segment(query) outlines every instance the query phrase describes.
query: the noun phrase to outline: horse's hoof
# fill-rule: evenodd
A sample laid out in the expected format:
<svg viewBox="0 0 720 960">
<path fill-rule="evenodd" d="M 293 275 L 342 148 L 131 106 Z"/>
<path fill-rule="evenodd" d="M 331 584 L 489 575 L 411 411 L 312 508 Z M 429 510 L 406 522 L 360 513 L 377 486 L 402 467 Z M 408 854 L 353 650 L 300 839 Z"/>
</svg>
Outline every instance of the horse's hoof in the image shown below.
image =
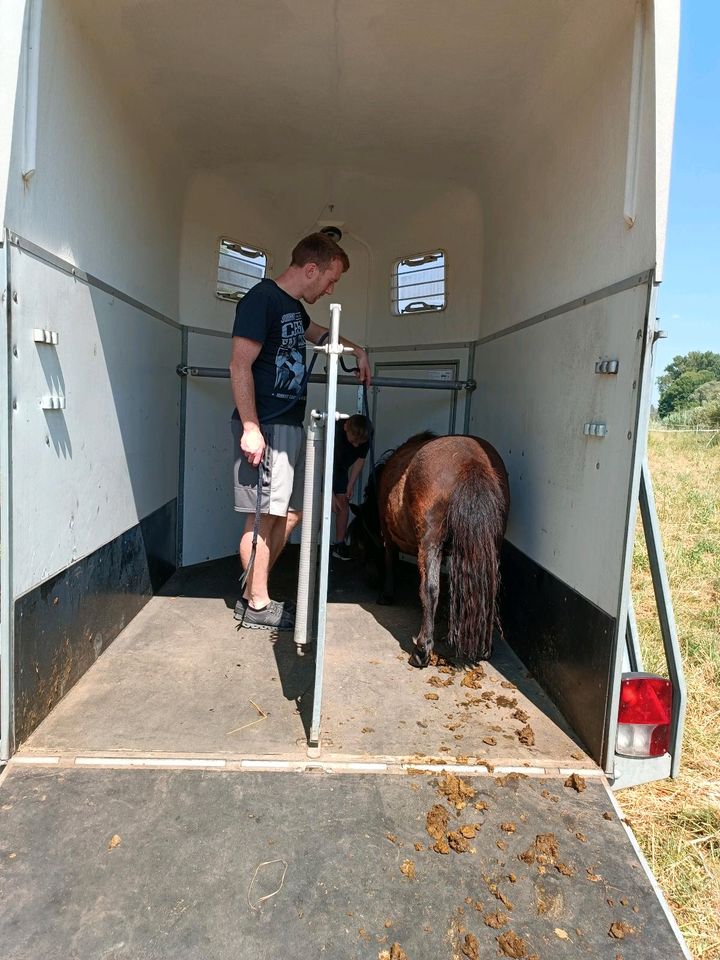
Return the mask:
<svg viewBox="0 0 720 960">
<path fill-rule="evenodd" d="M 424 656 L 417 651 L 414 651 L 409 658 L 409 664 L 414 667 L 421 669 L 427 667 L 430 659 L 429 652 Z"/>
<path fill-rule="evenodd" d="M 378 605 L 392 605 L 394 602 L 394 596 L 382 593 L 378 596 L 377 601 Z"/>
</svg>

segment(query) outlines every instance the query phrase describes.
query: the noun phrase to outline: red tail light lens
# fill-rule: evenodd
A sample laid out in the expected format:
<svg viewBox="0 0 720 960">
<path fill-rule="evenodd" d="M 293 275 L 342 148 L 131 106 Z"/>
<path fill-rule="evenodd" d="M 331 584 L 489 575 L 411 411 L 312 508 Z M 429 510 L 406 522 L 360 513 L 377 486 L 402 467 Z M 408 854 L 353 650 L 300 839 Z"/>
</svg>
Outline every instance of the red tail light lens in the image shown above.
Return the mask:
<svg viewBox="0 0 720 960">
<path fill-rule="evenodd" d="M 617 753 L 634 757 L 649 757 L 660 756 L 668 752 L 672 711 L 672 686 L 669 680 L 656 676 L 644 674 L 627 675 L 622 679 L 618 719 Z"/>
</svg>

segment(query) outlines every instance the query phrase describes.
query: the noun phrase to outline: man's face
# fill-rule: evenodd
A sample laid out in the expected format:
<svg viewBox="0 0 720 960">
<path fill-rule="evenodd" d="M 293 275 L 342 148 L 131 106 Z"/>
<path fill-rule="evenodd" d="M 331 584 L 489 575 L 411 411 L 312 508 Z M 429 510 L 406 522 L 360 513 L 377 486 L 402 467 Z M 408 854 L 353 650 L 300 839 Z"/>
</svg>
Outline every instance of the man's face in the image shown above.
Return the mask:
<svg viewBox="0 0 720 960">
<path fill-rule="evenodd" d="M 314 304 L 323 296 L 332 294 L 335 285 L 344 271 L 341 260 L 335 258 L 324 271 L 316 264 L 307 264 L 305 268 L 307 284 L 305 293 L 302 298 L 309 304 Z"/>
</svg>

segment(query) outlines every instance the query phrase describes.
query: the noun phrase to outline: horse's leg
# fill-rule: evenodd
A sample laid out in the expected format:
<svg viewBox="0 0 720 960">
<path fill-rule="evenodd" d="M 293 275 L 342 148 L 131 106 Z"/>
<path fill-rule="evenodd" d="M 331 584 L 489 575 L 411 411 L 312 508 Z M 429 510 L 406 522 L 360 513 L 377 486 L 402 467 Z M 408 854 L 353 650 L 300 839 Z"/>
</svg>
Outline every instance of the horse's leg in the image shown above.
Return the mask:
<svg viewBox="0 0 720 960">
<path fill-rule="evenodd" d="M 380 594 L 378 598 L 378 604 L 383 605 L 391 605 L 394 601 L 394 577 L 395 551 L 390 547 L 386 546 L 384 552 L 384 573 L 383 586 Z"/>
<path fill-rule="evenodd" d="M 420 596 L 423 613 L 423 619 L 419 633 L 414 639 L 415 649 L 410 658 L 410 664 L 420 668 L 428 665 L 433 647 L 434 622 L 439 594 L 440 574 L 442 555 L 442 544 L 437 538 L 426 535 L 419 547 L 418 556 L 418 566 L 420 573 Z"/>
</svg>

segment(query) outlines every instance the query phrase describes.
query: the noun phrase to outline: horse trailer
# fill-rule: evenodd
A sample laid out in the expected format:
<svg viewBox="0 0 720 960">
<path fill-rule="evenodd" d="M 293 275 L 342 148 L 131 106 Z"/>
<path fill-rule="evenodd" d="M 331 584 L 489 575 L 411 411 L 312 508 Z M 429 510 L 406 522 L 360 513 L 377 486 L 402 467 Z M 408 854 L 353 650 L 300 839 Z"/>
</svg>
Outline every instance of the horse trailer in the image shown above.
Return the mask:
<svg viewBox="0 0 720 960">
<path fill-rule="evenodd" d="M 2 297 L 0 711 L 4 845 L 0 926 L 6 957 L 217 957 L 289 955 L 374 956 L 398 942 L 410 957 L 472 954 L 471 934 L 514 957 L 566 950 L 623 957 L 687 957 L 686 947 L 610 792 L 678 771 L 685 692 L 645 454 L 666 227 L 679 31 L 678 0 L 364 0 L 148 0 L 5 0 L 0 8 L 0 188 Z M 314 659 L 280 636 L 270 644 L 233 622 L 240 520 L 232 508 L 229 359 L 235 305 L 257 279 L 281 273 L 298 238 L 321 229 L 335 231 L 352 265 L 337 287 L 341 333 L 366 346 L 375 378 L 368 395 L 377 455 L 421 431 L 482 436 L 500 452 L 510 477 L 511 505 L 502 559 L 501 632 L 490 662 L 465 674 L 450 662 L 412 671 L 406 653 L 419 616 L 414 567 L 403 565 L 406 593 L 398 608 L 380 607 L 352 564 L 320 562 L 319 595 L 323 641 Z M 644 674 L 629 588 L 638 518 L 644 523 L 666 653 L 668 680 Z M 446 857 L 426 843 L 425 810 L 460 772 L 478 816 Z M 498 894 L 500 882 L 512 883 L 514 946 L 462 906 Z M 334 358 L 309 386 L 308 408 L 335 415 Z M 291 544 L 275 570 L 275 590 L 296 591 L 298 548 Z M 356 413 L 363 401 L 351 378 L 339 375 L 337 410 Z M 552 834 L 561 853 L 526 856 L 528 845 Z M 323 740 L 310 737 L 309 702 L 322 713 Z M 318 303 L 310 316 L 328 326 L 327 306 Z"/>
</svg>

